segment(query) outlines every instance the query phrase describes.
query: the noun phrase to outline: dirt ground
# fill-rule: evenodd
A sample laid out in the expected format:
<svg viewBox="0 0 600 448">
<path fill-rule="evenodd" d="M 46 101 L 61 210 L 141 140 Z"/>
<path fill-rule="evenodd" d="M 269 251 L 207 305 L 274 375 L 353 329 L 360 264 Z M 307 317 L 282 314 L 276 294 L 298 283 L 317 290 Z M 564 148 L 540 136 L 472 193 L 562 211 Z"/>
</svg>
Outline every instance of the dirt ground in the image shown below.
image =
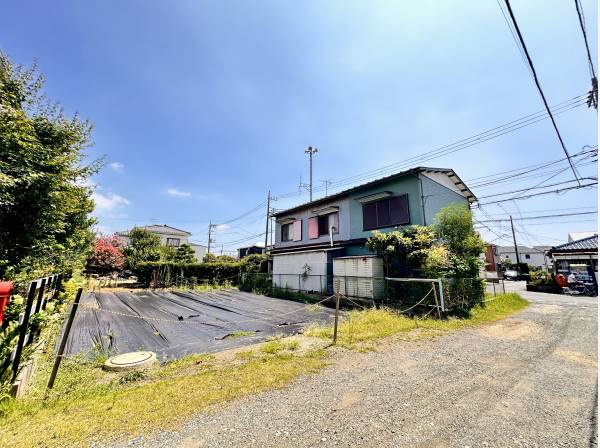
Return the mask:
<svg viewBox="0 0 600 448">
<path fill-rule="evenodd" d="M 335 446 L 468 448 L 483 447 L 595 447 L 597 393 L 597 300 L 593 298 L 557 296 L 523 292 L 532 303 L 525 311 L 511 318 L 481 327 L 461 331 L 429 341 L 385 343 L 380 351 L 368 353 L 336 352 L 335 363 L 317 375 L 300 378 L 287 388 L 267 392 L 214 408 L 210 412 L 199 414 L 176 432 L 161 432 L 115 446 L 199 448 L 203 447 L 331 447 Z"/>
</svg>

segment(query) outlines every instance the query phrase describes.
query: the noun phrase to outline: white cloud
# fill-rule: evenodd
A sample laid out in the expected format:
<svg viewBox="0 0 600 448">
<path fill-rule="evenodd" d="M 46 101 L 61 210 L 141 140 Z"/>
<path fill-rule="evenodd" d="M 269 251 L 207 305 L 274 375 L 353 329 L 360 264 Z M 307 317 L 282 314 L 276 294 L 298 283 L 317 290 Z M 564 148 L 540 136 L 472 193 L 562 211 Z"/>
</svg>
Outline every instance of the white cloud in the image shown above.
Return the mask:
<svg viewBox="0 0 600 448">
<path fill-rule="evenodd" d="M 122 163 L 118 162 L 113 162 L 108 165 L 113 169 L 113 170 L 118 172 L 123 170 L 124 166 Z"/>
<path fill-rule="evenodd" d="M 167 191 L 168 194 L 174 196 L 184 197 L 188 197 L 191 196 L 191 193 L 189 192 L 182 191 L 175 188 L 169 188 Z"/>
<path fill-rule="evenodd" d="M 96 205 L 95 210 L 102 212 L 112 211 L 116 209 L 129 204 L 129 200 L 119 195 L 113 193 L 109 193 L 105 195 L 97 192 L 92 193 L 92 197 Z"/>
<path fill-rule="evenodd" d="M 218 224 L 215 229 L 217 232 L 221 232 L 230 228 L 231 226 L 227 224 Z"/>
</svg>

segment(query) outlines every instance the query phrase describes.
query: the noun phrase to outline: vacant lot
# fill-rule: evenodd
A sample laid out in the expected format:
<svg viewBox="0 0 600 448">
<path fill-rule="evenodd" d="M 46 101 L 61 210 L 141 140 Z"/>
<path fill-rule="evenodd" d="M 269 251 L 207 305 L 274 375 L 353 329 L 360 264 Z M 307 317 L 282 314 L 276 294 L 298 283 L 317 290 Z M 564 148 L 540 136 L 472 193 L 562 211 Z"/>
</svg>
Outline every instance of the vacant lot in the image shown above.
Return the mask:
<svg viewBox="0 0 600 448">
<path fill-rule="evenodd" d="M 215 352 L 263 341 L 276 334 L 292 335 L 312 323 L 328 323 L 332 317 L 331 310 L 321 307 L 312 307 L 305 304 L 232 290 L 201 292 L 154 290 L 115 290 L 115 291 L 89 293 L 82 298 L 82 306 L 75 319 L 67 350 L 69 354 L 86 353 L 93 351 L 109 355 L 141 350 L 155 351 L 161 360 L 177 359 L 189 354 Z"/>
<path fill-rule="evenodd" d="M 137 440 L 132 446 L 194 448 L 201 447 L 361 446 L 378 447 L 583 447 L 596 446 L 592 434 L 595 429 L 595 411 L 597 404 L 597 304 L 595 299 L 524 293 L 533 303 L 526 310 L 513 317 L 475 328 L 470 328 L 431 340 L 387 342 L 378 352 L 360 353 L 338 350 L 335 363 L 317 375 L 301 378 L 285 389 L 271 391 L 222 406 L 207 414 L 200 414 L 180 430 Z M 113 446 L 130 446 L 127 442 Z"/>
</svg>

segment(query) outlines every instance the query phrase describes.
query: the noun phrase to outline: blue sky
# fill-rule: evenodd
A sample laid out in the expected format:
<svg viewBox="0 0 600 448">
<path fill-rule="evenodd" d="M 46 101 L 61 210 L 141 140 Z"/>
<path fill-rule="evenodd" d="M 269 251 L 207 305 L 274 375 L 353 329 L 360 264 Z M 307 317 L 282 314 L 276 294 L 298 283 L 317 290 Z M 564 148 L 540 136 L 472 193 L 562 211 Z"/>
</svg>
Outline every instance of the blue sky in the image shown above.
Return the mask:
<svg viewBox="0 0 600 448">
<path fill-rule="evenodd" d="M 35 58 L 47 78 L 46 93 L 63 104 L 68 113 L 78 112 L 95 123 L 94 146 L 88 151 L 91 158 L 106 156 L 107 165 L 95 180 L 99 229 L 110 232 L 148 223 L 165 223 L 192 231 L 194 240 L 205 243 L 208 220 L 221 224 L 256 208 L 251 214 L 218 228 L 215 245 L 226 251 L 262 238 L 252 236 L 264 231 L 264 202 L 269 188 L 277 195 L 297 191 L 299 180 L 308 181 L 308 161 L 303 149 L 316 145 L 314 181 L 343 179 L 414 156 L 543 109 L 541 100 L 495 0 L 398 2 L 380 1 L 107 1 L 23 1 L 4 4 L 0 30 L 0 48 L 16 62 L 30 64 Z M 551 106 L 586 92 L 590 86 L 585 50 L 573 1 L 515 0 L 511 3 Z M 564 155 L 548 119 L 517 131 L 423 164 L 453 168 L 465 180 L 559 159 Z M 592 189 L 486 206 L 475 215 L 481 219 L 552 214 L 567 207 L 571 212 L 596 210 L 596 189 Z M 568 232 L 596 229 L 595 214 L 553 220 L 525 221 L 516 225 L 520 244 L 555 244 L 566 240 Z M 559 127 L 571 154 L 596 143 L 596 111 L 583 106 L 556 116 Z M 532 178 L 473 190 L 480 196 L 533 186 L 545 178 Z M 582 0 L 594 56 L 597 37 L 596 2 Z M 506 226 L 496 223 L 482 235 L 506 244 Z M 279 209 L 307 200 L 307 195 L 278 200 L 273 205 Z M 586 160 L 579 169 L 582 175 L 596 175 L 596 165 Z M 548 183 L 569 180 L 566 162 L 556 166 L 566 168 Z"/>
</svg>

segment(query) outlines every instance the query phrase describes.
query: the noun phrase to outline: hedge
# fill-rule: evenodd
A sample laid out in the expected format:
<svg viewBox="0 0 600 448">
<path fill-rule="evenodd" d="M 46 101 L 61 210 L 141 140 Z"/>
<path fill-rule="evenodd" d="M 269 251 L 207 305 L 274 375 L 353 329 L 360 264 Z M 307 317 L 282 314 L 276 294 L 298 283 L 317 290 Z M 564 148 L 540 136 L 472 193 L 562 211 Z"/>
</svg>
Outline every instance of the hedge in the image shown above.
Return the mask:
<svg viewBox="0 0 600 448">
<path fill-rule="evenodd" d="M 242 264 L 241 262 L 229 263 L 218 262 L 214 263 L 187 263 L 165 262 L 155 261 L 157 262 L 145 262 L 139 263 L 132 267 L 132 272 L 137 278 L 139 283 L 144 286 L 170 286 L 177 283 L 183 279 L 191 280 L 195 278 L 197 282 L 209 281 L 214 282 L 230 281 L 235 284 L 238 278 Z"/>
<path fill-rule="evenodd" d="M 213 283 L 220 283 L 227 281 L 237 285 L 240 272 L 255 272 L 266 271 L 266 256 L 249 257 L 237 262 L 179 263 L 171 261 L 154 261 L 137 263 L 131 270 L 142 286 L 162 287 L 176 285 L 182 283 L 201 283 L 207 281 Z"/>
</svg>

